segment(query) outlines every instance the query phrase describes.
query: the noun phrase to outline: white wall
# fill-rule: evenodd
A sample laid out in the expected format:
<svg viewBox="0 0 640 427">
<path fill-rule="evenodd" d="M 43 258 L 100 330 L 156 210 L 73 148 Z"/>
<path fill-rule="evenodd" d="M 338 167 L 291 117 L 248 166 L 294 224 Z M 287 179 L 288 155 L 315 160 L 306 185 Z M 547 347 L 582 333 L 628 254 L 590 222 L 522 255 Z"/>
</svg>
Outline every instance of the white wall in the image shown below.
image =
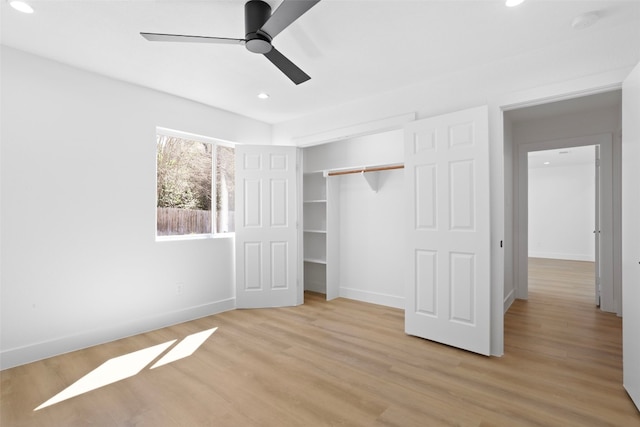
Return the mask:
<svg viewBox="0 0 640 427">
<path fill-rule="evenodd" d="M 378 172 L 378 191 L 374 192 L 361 174 L 345 175 L 335 179 L 340 179 L 340 234 L 339 238 L 340 268 L 339 278 L 340 296 L 400 308 L 404 308 L 404 289 L 406 264 L 405 249 L 405 203 L 406 193 L 404 179 L 404 173 L 402 169 Z"/>
<path fill-rule="evenodd" d="M 332 169 L 355 168 L 365 166 L 399 163 L 404 163 L 404 134 L 402 129 L 397 129 L 365 136 L 346 139 L 339 141 L 304 148 L 304 163 L 303 168 L 306 173 Z"/>
<path fill-rule="evenodd" d="M 595 164 L 579 164 L 573 165 L 529 168 L 529 175 L 528 235 L 529 257 L 575 260 L 582 261 L 595 261 L 595 243 L 593 231 L 595 226 Z"/>
<path fill-rule="evenodd" d="M 513 233 L 506 232 L 501 236 L 503 241 L 504 271 L 503 312 L 506 312 L 515 299 L 516 295 L 515 280 L 513 264 L 514 258 L 513 253 L 516 242 L 515 243 Z M 514 149 L 512 131 L 512 122 L 505 119 L 503 128 L 504 134 L 503 154 L 504 160 L 504 176 L 509 177 L 513 176 L 513 153 Z M 514 208 L 514 181 L 511 179 L 505 179 L 503 184 L 504 210 L 504 230 L 513 230 L 513 217 L 512 212 Z"/>
<path fill-rule="evenodd" d="M 568 114 L 561 114 L 539 119 L 520 121 L 513 123 L 513 142 L 518 145 L 586 136 L 608 133 L 617 133 L 620 129 L 620 106 L 595 108 Z M 616 145 L 620 145 L 619 140 Z"/>
<path fill-rule="evenodd" d="M 244 143 L 270 143 L 271 132 L 269 125 L 172 96 L 102 77 L 11 49 L 2 47 L 1 172 L 1 360 L 4 368 L 228 309 L 234 308 L 234 250 L 232 238 L 169 242 L 155 242 L 155 127 L 159 126 Z M 182 283 L 183 291 L 178 295 L 175 288 Z"/>
</svg>

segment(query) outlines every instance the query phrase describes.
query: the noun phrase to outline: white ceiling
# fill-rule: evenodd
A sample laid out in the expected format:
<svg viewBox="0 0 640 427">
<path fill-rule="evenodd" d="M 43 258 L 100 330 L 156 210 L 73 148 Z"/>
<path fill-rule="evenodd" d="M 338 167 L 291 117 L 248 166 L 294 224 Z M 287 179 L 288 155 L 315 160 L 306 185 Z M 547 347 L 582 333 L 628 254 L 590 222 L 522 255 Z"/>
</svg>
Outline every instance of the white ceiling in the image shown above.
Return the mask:
<svg viewBox="0 0 640 427">
<path fill-rule="evenodd" d="M 71 1 L 47 0 L 31 1 L 36 13 L 28 15 L 15 11 L 3 0 L 1 6 L 2 44 L 105 75 L 183 97 L 270 123 L 280 123 L 380 93 L 393 91 L 439 78 L 460 70 L 532 54 L 542 58 L 540 67 L 553 67 L 555 59 L 544 62 L 544 52 L 562 43 L 571 43 L 580 53 L 597 39 L 598 49 L 611 47 L 611 66 L 629 65 L 640 60 L 640 0 L 627 1 L 529 0 L 517 8 L 505 8 L 503 0 L 471 1 L 323 0 L 274 39 L 274 46 L 311 76 L 311 80 L 296 87 L 265 58 L 249 52 L 241 46 L 148 42 L 139 35 L 140 31 L 240 38 L 244 36 L 244 0 L 185 0 Z M 575 15 L 596 10 L 602 18 L 591 28 L 575 31 L 570 24 Z M 256 96 L 261 90 L 272 95 L 268 100 L 259 100 Z M 569 58 L 579 67 L 585 67 L 585 58 Z M 592 73 L 602 69 L 602 64 L 594 64 Z M 281 1 L 270 2 L 274 11 Z"/>
</svg>

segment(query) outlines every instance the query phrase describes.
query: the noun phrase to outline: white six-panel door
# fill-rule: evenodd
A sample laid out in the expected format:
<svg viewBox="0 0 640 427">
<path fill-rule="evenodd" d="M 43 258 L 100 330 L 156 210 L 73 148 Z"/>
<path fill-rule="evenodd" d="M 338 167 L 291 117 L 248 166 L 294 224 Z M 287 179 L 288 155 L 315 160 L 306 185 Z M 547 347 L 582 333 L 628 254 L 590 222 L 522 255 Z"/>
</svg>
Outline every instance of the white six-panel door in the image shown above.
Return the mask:
<svg viewBox="0 0 640 427">
<path fill-rule="evenodd" d="M 405 321 L 405 333 L 486 355 L 490 354 L 490 236 L 488 113 L 486 106 L 409 123 L 405 128 L 405 174 L 408 192 L 407 242 L 408 246 Z"/>
<path fill-rule="evenodd" d="M 297 152 L 295 147 L 237 145 L 236 151 L 236 304 L 238 308 L 278 307 L 295 305 L 297 300 L 298 280 L 297 191 L 297 175 L 296 168 Z"/>
</svg>

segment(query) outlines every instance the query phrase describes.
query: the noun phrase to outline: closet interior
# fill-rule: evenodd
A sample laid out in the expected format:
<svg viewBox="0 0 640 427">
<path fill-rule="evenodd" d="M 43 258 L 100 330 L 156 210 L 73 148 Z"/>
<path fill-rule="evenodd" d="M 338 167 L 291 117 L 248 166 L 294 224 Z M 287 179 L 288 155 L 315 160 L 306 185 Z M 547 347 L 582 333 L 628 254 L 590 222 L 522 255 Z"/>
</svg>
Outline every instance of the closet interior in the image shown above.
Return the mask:
<svg viewBox="0 0 640 427">
<path fill-rule="evenodd" d="M 379 134 L 357 137 L 304 148 L 303 153 L 303 234 L 304 290 L 325 294 L 328 301 L 338 296 L 396 307 L 402 306 L 403 294 L 403 261 L 404 175 L 402 170 L 404 154 L 402 132 L 397 130 Z"/>
</svg>

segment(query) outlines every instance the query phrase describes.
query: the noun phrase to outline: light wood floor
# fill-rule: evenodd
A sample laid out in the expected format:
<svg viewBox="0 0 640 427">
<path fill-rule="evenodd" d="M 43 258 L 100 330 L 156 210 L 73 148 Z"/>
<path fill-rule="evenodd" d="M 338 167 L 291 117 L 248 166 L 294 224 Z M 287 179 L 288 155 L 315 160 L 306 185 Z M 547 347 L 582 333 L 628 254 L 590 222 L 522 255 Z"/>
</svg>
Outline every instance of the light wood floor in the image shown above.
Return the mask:
<svg viewBox="0 0 640 427">
<path fill-rule="evenodd" d="M 1 427 L 38 426 L 320 426 L 328 425 L 365 426 L 640 426 L 640 416 L 621 386 L 621 320 L 614 315 L 599 312 L 592 303 L 590 263 L 531 260 L 530 300 L 515 302 L 505 317 L 505 356 L 497 359 L 480 356 L 403 334 L 403 311 L 340 298 L 327 303 L 321 295 L 308 293 L 303 306 L 293 308 L 232 311 L 3 371 L 1 375 Z M 108 359 L 217 326 L 218 330 L 190 357 L 153 370 L 145 369 L 135 376 L 38 411 L 33 409 Z"/>
</svg>

